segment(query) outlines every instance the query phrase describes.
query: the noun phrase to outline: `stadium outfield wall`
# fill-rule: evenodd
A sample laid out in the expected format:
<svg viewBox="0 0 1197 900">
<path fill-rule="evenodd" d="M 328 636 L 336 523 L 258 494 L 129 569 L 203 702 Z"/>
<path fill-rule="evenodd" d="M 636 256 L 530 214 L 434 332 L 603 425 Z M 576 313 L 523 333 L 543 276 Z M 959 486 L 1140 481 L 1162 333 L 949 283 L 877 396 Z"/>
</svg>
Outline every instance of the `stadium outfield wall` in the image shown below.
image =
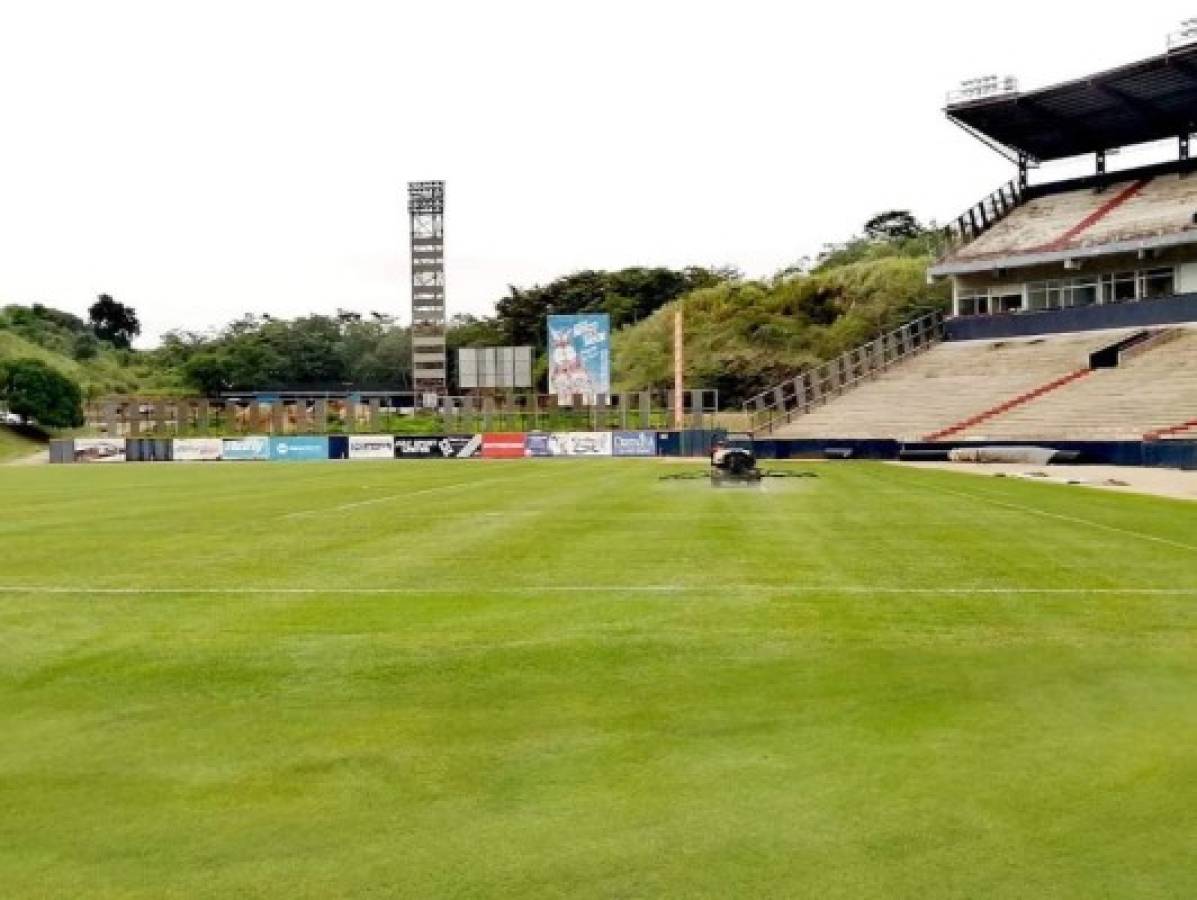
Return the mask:
<svg viewBox="0 0 1197 900">
<path fill-rule="evenodd" d="M 497 432 L 451 435 L 343 435 L 278 438 L 245 435 L 233 438 L 81 438 L 51 441 L 51 463 L 191 462 L 313 462 L 317 461 L 475 459 L 700 457 L 708 454 L 715 439 L 727 436 L 724 431 L 643 431 L 615 432 Z M 950 450 L 995 446 L 995 441 L 957 441 L 905 443 L 887 439 L 808 439 L 762 438 L 751 442 L 757 458 L 771 460 L 849 459 L 882 461 L 936 455 L 946 458 Z M 1044 447 L 1076 455 L 1077 463 L 1197 470 L 1197 440 L 1104 441 L 1045 441 L 997 441 L 1005 447 Z"/>
</svg>

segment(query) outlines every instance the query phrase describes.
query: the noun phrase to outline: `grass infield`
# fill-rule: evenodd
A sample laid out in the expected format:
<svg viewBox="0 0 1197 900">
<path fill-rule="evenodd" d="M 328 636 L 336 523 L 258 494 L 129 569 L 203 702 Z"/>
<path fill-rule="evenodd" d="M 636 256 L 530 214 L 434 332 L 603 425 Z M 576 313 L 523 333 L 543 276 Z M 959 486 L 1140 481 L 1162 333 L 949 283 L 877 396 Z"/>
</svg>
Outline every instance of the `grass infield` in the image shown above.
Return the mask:
<svg viewBox="0 0 1197 900">
<path fill-rule="evenodd" d="M 0 470 L 0 895 L 16 897 L 919 897 L 1190 897 L 1197 874 L 1197 504 L 869 464 L 812 465 L 819 478 L 773 481 L 757 492 L 660 481 L 662 462 L 587 461 L 91 466 Z"/>
</svg>

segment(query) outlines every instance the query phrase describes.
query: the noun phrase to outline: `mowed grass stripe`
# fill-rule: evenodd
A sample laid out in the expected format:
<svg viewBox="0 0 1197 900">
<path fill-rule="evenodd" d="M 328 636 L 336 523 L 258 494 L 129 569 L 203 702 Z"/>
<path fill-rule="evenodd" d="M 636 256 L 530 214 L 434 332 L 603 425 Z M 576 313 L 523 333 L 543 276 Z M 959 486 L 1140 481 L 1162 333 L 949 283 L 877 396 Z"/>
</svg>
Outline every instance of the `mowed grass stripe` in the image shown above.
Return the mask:
<svg viewBox="0 0 1197 900">
<path fill-rule="evenodd" d="M 1146 498 L 854 463 L 810 466 L 820 477 L 772 484 L 762 491 L 714 491 L 702 483 L 661 483 L 658 462 L 586 462 L 100 467 L 0 471 L 0 494 L 10 501 L 0 526 L 0 646 L 0 892 L 16 896 L 392 896 L 999 897 L 1186 896 L 1197 877 L 1194 842 L 1197 641 L 1192 554 L 1184 549 L 1009 506 L 1020 506 L 1188 544 L 1197 532 L 1197 507 Z M 288 513 L 477 480 L 477 488 L 388 500 L 330 515 L 279 520 Z M 991 496 L 1005 507 L 940 491 Z"/>
</svg>

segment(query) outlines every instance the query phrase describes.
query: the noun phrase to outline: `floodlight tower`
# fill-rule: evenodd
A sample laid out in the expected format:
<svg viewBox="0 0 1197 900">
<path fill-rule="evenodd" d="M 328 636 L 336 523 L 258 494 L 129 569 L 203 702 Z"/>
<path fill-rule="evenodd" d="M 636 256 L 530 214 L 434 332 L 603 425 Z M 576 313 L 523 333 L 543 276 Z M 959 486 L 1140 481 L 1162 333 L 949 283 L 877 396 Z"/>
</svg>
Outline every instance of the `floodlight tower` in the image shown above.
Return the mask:
<svg viewBox="0 0 1197 900">
<path fill-rule="evenodd" d="M 408 183 L 408 207 L 411 224 L 411 289 L 413 390 L 420 395 L 441 395 L 447 391 L 445 341 L 446 319 L 444 264 L 444 181 L 422 181 Z"/>
</svg>

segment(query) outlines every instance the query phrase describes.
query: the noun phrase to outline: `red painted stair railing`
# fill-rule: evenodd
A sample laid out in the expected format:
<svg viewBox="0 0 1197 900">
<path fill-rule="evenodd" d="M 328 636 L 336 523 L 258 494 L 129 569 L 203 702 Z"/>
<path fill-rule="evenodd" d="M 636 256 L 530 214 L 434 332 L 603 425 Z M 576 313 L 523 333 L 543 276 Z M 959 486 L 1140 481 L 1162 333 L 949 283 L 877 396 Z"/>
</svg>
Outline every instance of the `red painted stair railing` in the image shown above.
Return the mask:
<svg viewBox="0 0 1197 900">
<path fill-rule="evenodd" d="M 1089 368 L 1077 370 L 1015 397 L 1000 404 L 924 437 L 923 441 L 937 441 L 961 432 L 1030 402 L 1048 393 L 1063 387 L 1091 374 L 1093 370 Z"/>
</svg>

